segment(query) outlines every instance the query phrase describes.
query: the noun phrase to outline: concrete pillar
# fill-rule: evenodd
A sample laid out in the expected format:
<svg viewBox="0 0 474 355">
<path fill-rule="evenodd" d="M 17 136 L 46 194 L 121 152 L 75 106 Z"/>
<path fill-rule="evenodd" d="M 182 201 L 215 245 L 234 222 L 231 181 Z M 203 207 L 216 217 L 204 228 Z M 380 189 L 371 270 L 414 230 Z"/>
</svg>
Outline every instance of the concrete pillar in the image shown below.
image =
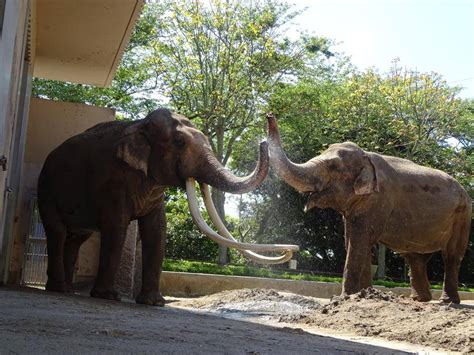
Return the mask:
<svg viewBox="0 0 474 355">
<path fill-rule="evenodd" d="M 377 279 L 381 280 L 385 278 L 385 265 L 386 249 L 385 245 L 379 243 L 378 246 L 378 260 Z"/>
<path fill-rule="evenodd" d="M 116 276 L 116 290 L 124 297 L 133 298 L 134 294 L 134 285 L 136 257 L 136 250 L 138 234 L 138 226 L 137 221 L 132 221 L 129 225 L 126 239 L 123 246 L 120 266 Z"/>
<path fill-rule="evenodd" d="M 136 250 L 135 260 L 134 291 L 134 298 L 140 293 L 142 284 L 142 245 L 141 240 L 138 240 Z"/>
</svg>

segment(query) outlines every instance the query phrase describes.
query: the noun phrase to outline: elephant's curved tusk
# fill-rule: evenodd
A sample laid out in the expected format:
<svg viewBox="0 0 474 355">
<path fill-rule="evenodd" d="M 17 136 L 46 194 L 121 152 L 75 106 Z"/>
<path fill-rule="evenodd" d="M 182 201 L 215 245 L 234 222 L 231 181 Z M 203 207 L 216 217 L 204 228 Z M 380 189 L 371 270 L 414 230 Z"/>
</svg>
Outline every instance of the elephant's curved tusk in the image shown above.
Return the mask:
<svg viewBox="0 0 474 355">
<path fill-rule="evenodd" d="M 199 185 L 204 202 L 210 218 L 217 230 L 220 235 L 230 240 L 237 242 L 233 237 L 224 224 L 218 214 L 214 204 L 211 197 L 208 185 L 201 182 Z M 279 256 L 275 257 L 271 257 L 260 255 L 249 250 L 244 250 L 238 249 L 244 256 L 252 260 L 260 263 L 269 264 L 280 264 L 288 261 L 292 258 L 293 254 L 293 250 L 287 250 L 284 255 Z"/>
<path fill-rule="evenodd" d="M 196 196 L 195 183 L 194 179 L 190 178 L 186 180 L 186 188 L 188 199 L 188 203 L 192 218 L 200 230 L 211 239 L 227 247 L 232 247 L 241 250 L 241 249 L 255 251 L 274 251 L 279 252 L 294 251 L 298 251 L 299 247 L 295 245 L 274 244 L 270 245 L 260 244 L 242 243 L 227 239 L 221 236 L 210 228 L 204 220 L 199 210 L 198 204 Z"/>
</svg>

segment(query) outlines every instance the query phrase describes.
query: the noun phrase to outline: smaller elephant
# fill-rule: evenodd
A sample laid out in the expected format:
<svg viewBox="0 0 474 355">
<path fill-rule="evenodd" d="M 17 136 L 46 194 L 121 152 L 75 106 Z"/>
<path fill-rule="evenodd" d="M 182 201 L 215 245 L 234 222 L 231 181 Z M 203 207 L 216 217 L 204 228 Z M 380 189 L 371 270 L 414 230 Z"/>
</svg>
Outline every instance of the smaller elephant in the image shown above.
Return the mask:
<svg viewBox="0 0 474 355">
<path fill-rule="evenodd" d="M 460 265 L 468 244 L 472 205 L 468 194 L 455 179 L 442 171 L 418 165 L 408 160 L 365 151 L 352 142 L 333 144 L 320 155 L 302 164 L 295 164 L 288 159 L 282 148 L 276 118 L 268 114 L 270 164 L 281 178 L 298 191 L 310 193 L 305 210 L 315 207 L 335 209 L 343 215 L 347 253 L 343 277 L 342 294 L 352 294 L 371 285 L 371 249 L 378 242 L 400 253 L 409 264 L 413 299 L 421 301 L 431 301 L 430 287 L 426 270 L 428 261 L 434 252 L 441 250 L 444 264 L 444 284 L 440 302 L 460 303 L 458 291 L 458 277 Z"/>
</svg>

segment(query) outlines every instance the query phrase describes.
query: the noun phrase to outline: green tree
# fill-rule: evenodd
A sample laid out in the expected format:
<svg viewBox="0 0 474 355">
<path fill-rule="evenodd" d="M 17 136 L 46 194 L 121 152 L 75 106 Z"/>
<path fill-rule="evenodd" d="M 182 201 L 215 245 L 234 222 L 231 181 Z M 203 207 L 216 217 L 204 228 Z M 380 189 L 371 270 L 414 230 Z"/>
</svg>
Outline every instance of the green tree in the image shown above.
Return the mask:
<svg viewBox="0 0 474 355">
<path fill-rule="evenodd" d="M 284 25 L 296 15 L 286 4 L 275 1 L 230 1 L 212 0 L 208 2 L 176 0 L 167 2 L 165 12 L 162 5 L 157 6 L 155 13 L 160 24 L 152 45 L 156 68 L 163 90 L 160 94 L 168 98 L 171 106 L 195 121 L 208 137 L 213 150 L 218 160 L 225 166 L 230 160 L 235 144 L 246 131 L 255 132 L 255 127 L 264 125 L 259 118 L 260 106 L 266 99 L 275 84 L 283 77 L 294 73 L 301 64 L 304 51 L 298 43 L 294 43 L 284 37 Z M 225 216 L 224 206 L 225 196 L 222 192 L 213 190 L 212 195 L 221 218 Z M 226 250 L 222 248 L 219 259 L 221 263 L 226 263 Z"/>
</svg>

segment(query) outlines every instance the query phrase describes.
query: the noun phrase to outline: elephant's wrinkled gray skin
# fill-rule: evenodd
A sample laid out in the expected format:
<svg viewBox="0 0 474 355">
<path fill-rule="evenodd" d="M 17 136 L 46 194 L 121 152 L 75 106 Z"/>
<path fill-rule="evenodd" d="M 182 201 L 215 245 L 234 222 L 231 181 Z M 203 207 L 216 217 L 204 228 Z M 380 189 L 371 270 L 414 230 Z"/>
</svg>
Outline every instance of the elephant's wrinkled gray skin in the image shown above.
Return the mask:
<svg viewBox="0 0 474 355">
<path fill-rule="evenodd" d="M 224 191 L 235 193 L 245 193 L 257 187 L 266 176 L 268 169 L 268 148 L 266 142 L 261 144 L 259 161 L 253 173 L 245 178 L 236 177 L 229 172 L 217 161 L 204 134 L 195 128 L 188 119 L 161 108 L 151 113 L 144 119 L 131 122 L 115 121 L 99 124 L 80 134 L 69 139 L 50 153 L 45 162 L 38 183 L 38 205 L 47 236 L 48 260 L 48 278 L 46 289 L 51 291 L 72 292 L 72 276 L 80 245 L 97 229 L 101 234 L 101 243 L 99 271 L 90 296 L 118 300 L 119 296 L 114 289 L 114 277 L 120 262 L 122 248 L 129 222 L 137 219 L 142 242 L 143 272 L 143 285 L 136 301 L 143 304 L 164 305 L 164 300 L 159 291 L 159 282 L 164 254 L 166 227 L 164 200 L 164 190 L 170 186 L 184 187 L 186 178 L 190 177 Z"/>
<path fill-rule="evenodd" d="M 309 193 L 306 210 L 314 207 L 335 209 L 344 216 L 347 255 L 343 278 L 343 294 L 352 294 L 371 285 L 371 249 L 375 243 L 380 242 L 404 256 L 411 269 L 412 298 L 421 301 L 429 301 L 431 297 L 426 271 L 426 265 L 432 253 L 441 250 L 445 267 L 444 286 L 440 301 L 459 303 L 458 284 L 459 268 L 468 243 L 471 215 L 471 201 L 467 193 L 456 180 L 441 171 L 421 166 L 404 159 L 364 151 L 355 144 L 348 142 L 332 145 L 320 155 L 303 164 L 292 163 L 283 152 L 276 119 L 268 114 L 270 163 L 278 175 L 298 191 Z"/>
</svg>

